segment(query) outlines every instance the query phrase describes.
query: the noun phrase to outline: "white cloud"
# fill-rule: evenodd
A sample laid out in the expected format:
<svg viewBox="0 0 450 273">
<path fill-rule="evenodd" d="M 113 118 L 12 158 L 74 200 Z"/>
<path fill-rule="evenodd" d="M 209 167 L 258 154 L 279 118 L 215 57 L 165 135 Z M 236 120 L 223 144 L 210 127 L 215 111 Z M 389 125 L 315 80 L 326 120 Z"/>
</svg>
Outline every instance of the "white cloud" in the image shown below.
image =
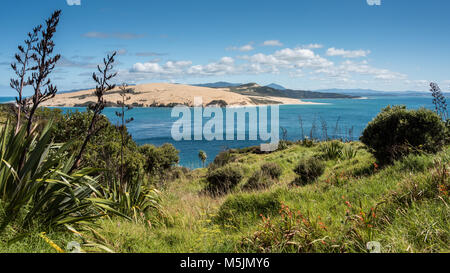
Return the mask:
<svg viewBox="0 0 450 273">
<path fill-rule="evenodd" d="M 236 72 L 236 68 L 234 64 L 234 59 L 230 57 L 222 57 L 219 62 L 214 62 L 204 65 L 196 65 L 192 66 L 187 70 L 187 74 L 193 75 L 196 76 L 203 76 L 222 75 L 226 75 L 235 74 Z"/>
<path fill-rule="evenodd" d="M 263 44 L 265 46 L 283 46 L 283 44 L 278 40 L 266 40 L 268 41 L 264 41 Z"/>
<path fill-rule="evenodd" d="M 314 43 L 312 44 L 311 44 L 303 46 L 304 48 L 313 49 L 318 49 L 323 48 L 323 45 Z"/>
<path fill-rule="evenodd" d="M 237 56 L 236 59 L 226 56 L 216 61 L 203 64 L 194 64 L 190 61 L 169 61 L 163 64 L 157 60 L 149 61 L 142 63 L 137 63 L 128 71 L 121 76 L 126 75 L 130 78 L 135 77 L 137 81 L 155 79 L 161 80 L 180 79 L 187 77 L 220 76 L 233 75 L 277 74 L 282 73 L 294 78 L 312 78 L 329 83 L 331 85 L 355 84 L 355 86 L 369 80 L 373 83 L 379 84 L 404 83 L 408 79 L 407 75 L 381 68 L 374 67 L 369 64 L 367 60 L 355 61 L 349 60 L 345 60 L 338 64 L 314 52 L 312 48 L 320 48 L 319 44 L 313 44 L 294 48 L 285 48 L 277 50 L 270 54 L 259 53 L 248 55 Z M 353 56 L 356 54 L 346 52 L 345 56 Z"/>
<path fill-rule="evenodd" d="M 192 65 L 192 61 L 169 61 L 164 64 L 154 62 L 138 63 L 134 64 L 132 68 L 129 72 L 146 79 L 158 79 L 181 78 L 187 76 L 201 76 L 224 75 L 234 74 L 236 70 L 234 59 L 230 57 L 223 57 L 218 61 L 209 63 L 205 65 Z"/>
<path fill-rule="evenodd" d="M 351 76 L 352 74 L 370 76 L 377 80 L 391 81 L 394 80 L 403 80 L 407 78 L 407 75 L 400 73 L 391 71 L 387 69 L 382 69 L 373 67 L 369 65 L 367 61 L 357 62 L 346 60 L 338 66 L 332 66 L 316 70 L 313 72 L 319 74 L 321 73 L 326 74 L 331 77 L 342 78 L 346 77 L 347 78 Z"/>
<path fill-rule="evenodd" d="M 369 53 L 370 55 L 370 50 L 364 51 L 366 50 L 356 50 L 350 51 L 352 50 L 337 49 L 333 47 L 331 48 L 329 48 L 326 53 L 328 57 L 329 56 L 341 56 L 347 58 L 351 58 L 366 57 Z"/>
<path fill-rule="evenodd" d="M 75 5 L 79 5 L 77 6 L 81 5 L 81 0 L 66 0 L 67 5 L 71 6 Z"/>
<path fill-rule="evenodd" d="M 165 64 L 161 65 L 155 62 L 137 63 L 133 65 L 131 72 L 142 73 L 147 73 L 154 74 L 157 76 L 178 75 L 183 73 L 186 67 L 190 66 L 193 63 L 190 61 L 167 61 Z"/>
<path fill-rule="evenodd" d="M 274 53 L 274 57 L 275 56 L 281 59 L 290 60 L 298 60 L 311 59 L 315 57 L 315 53 L 311 50 L 310 49 L 296 48 L 295 49 L 285 48 L 286 49 L 279 50 Z"/>
<path fill-rule="evenodd" d="M 231 46 L 233 47 L 228 47 L 227 50 L 231 50 L 236 51 L 246 52 L 254 50 L 254 47 L 250 44 L 246 44 L 248 45 L 239 46 L 241 47 Z"/>
<path fill-rule="evenodd" d="M 288 62 L 293 66 L 299 68 L 322 68 L 332 66 L 334 63 L 314 53 L 311 49 L 299 48 L 289 49 L 291 48 L 285 48 L 277 51 L 273 54 L 277 59 L 282 60 Z"/>
</svg>

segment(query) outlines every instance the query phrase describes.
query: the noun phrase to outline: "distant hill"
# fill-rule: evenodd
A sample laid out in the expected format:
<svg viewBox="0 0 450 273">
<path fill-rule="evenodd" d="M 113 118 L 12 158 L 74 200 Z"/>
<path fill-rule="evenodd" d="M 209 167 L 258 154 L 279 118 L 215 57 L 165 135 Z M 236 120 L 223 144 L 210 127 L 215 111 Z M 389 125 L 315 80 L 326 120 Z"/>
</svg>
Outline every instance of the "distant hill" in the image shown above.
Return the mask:
<svg viewBox="0 0 450 273">
<path fill-rule="evenodd" d="M 262 96 L 281 97 L 297 99 L 313 99 L 336 98 L 358 98 L 358 96 L 328 92 L 307 91 L 303 90 L 294 90 L 288 89 L 282 90 L 276 89 L 266 86 L 261 86 L 255 83 L 247 83 L 239 86 L 229 87 L 230 91 L 244 95 L 251 96 Z"/>
<path fill-rule="evenodd" d="M 286 88 L 280 85 L 273 83 L 270 84 L 265 86 L 268 87 L 279 90 L 286 90 Z"/>
<path fill-rule="evenodd" d="M 432 94 L 428 91 L 383 91 L 368 89 L 322 89 L 320 90 L 315 90 L 316 92 L 331 93 L 337 93 L 358 96 L 429 96 Z M 448 93 L 444 93 L 446 97 L 450 97 L 450 93 L 446 92 Z"/>
<path fill-rule="evenodd" d="M 196 84 L 192 84 L 192 86 L 206 87 L 215 88 L 224 88 L 237 86 L 242 85 L 241 83 L 237 83 L 221 82 L 214 82 L 216 83 L 212 83 Z"/>
</svg>

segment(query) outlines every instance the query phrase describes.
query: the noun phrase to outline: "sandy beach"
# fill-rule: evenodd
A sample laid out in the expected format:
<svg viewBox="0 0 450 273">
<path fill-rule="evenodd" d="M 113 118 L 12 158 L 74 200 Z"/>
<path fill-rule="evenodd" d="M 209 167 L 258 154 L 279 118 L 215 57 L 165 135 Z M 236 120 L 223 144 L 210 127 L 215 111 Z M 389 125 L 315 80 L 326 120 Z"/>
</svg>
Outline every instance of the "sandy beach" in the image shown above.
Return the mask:
<svg viewBox="0 0 450 273">
<path fill-rule="evenodd" d="M 262 97 L 241 95 L 230 91 L 226 88 L 220 89 L 179 84 L 161 83 L 152 83 L 133 86 L 128 87 L 133 90 L 129 95 L 130 99 L 125 103 L 138 107 L 158 107 L 171 106 L 179 104 L 190 106 L 194 106 L 194 97 L 201 97 L 203 106 L 214 105 L 218 105 L 225 102 L 227 106 L 246 106 L 257 105 L 280 104 L 290 104 L 294 105 L 309 104 L 318 104 L 311 102 L 304 102 L 298 99 L 279 97 Z M 94 89 L 58 94 L 55 97 L 45 102 L 42 106 L 59 107 L 80 107 L 96 101 L 97 99 L 94 95 Z M 105 94 L 105 99 L 109 106 L 115 106 L 121 98 L 118 87 Z"/>
</svg>

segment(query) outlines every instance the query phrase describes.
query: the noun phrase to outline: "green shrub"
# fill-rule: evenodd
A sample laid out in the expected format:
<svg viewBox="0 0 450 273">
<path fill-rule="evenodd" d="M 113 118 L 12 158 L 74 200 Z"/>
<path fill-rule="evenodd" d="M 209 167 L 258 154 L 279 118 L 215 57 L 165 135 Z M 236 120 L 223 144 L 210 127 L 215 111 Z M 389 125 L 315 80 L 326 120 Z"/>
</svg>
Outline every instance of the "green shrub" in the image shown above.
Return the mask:
<svg viewBox="0 0 450 273">
<path fill-rule="evenodd" d="M 388 106 L 381 111 L 367 126 L 364 130 L 360 139 L 363 143 L 367 145 L 380 164 L 388 164 L 412 152 L 422 151 L 434 153 L 442 149 L 445 137 L 445 130 L 444 125 L 439 116 L 435 113 L 429 110 L 422 108 L 418 110 L 407 110 L 405 106 Z"/>
<path fill-rule="evenodd" d="M 207 177 L 208 185 L 207 190 L 214 194 L 218 194 L 225 193 L 229 191 L 235 187 L 241 181 L 243 177 L 243 173 L 239 164 L 229 164 L 224 166 L 208 172 Z"/>
<path fill-rule="evenodd" d="M 121 148 L 121 137 L 120 132 L 105 116 L 101 116 L 97 123 L 98 133 L 92 136 L 87 146 L 82 158 L 81 167 L 91 167 L 101 169 L 103 174 L 108 173 L 108 175 L 120 176 Z M 35 114 L 42 122 L 51 118 L 53 120 L 52 133 L 52 137 L 56 143 L 68 143 L 67 147 L 68 153 L 77 153 L 79 150 L 93 114 L 91 112 L 69 111 L 63 114 L 59 109 L 46 110 L 44 108 Z M 143 172 L 144 160 L 143 154 L 139 153 L 137 144 L 132 139 L 130 134 L 125 129 L 124 136 L 124 161 L 123 172 L 125 180 L 129 180 Z M 104 176 L 100 176 L 99 180 L 101 184 L 106 184 L 107 182 Z"/>
<path fill-rule="evenodd" d="M 101 197 L 109 201 L 110 206 L 122 214 L 134 220 L 136 223 L 140 220 L 144 220 L 145 214 L 151 211 L 155 211 L 162 215 L 163 215 L 161 204 L 160 191 L 145 186 L 142 177 L 137 176 L 132 179 L 124 181 L 128 181 L 120 186 L 120 182 L 117 178 L 113 177 L 109 180 L 106 186 L 103 186 L 99 192 Z"/>
<path fill-rule="evenodd" d="M 294 171 L 299 177 L 292 183 L 295 185 L 305 185 L 305 184 L 313 182 L 324 173 L 325 167 L 325 163 L 324 165 L 323 161 L 316 157 L 312 157 L 308 158 L 302 158 L 298 164 Z"/>
<path fill-rule="evenodd" d="M 273 179 L 266 173 L 262 170 L 258 170 L 253 173 L 253 174 L 249 179 L 247 183 L 244 185 L 243 189 L 246 190 L 256 190 L 268 188 L 274 183 Z"/>
<path fill-rule="evenodd" d="M 224 166 L 230 163 L 234 160 L 234 156 L 232 155 L 231 151 L 227 150 L 228 151 L 223 151 L 218 154 L 215 158 L 213 162 L 210 164 L 209 168 L 212 169 L 219 168 Z"/>
<path fill-rule="evenodd" d="M 0 152 L 2 159 L 0 166 L 0 202 L 4 208 L 1 212 L 0 223 L 0 235 L 12 222 L 18 222 L 23 229 L 28 229 L 35 225 L 42 230 L 49 230 L 69 224 L 82 223 L 86 224 L 90 222 L 96 217 L 101 217 L 100 209 L 112 210 L 106 200 L 90 198 L 92 194 L 97 192 L 99 186 L 95 178 L 89 177 L 93 172 L 94 168 L 85 168 L 71 172 L 69 170 L 73 163 L 73 157 L 66 159 L 64 155 L 67 147 L 53 144 L 51 140 L 51 123 L 47 124 L 41 132 L 26 136 L 26 126 L 22 126 L 18 133 L 14 134 L 15 130 L 7 124 L 0 131 Z"/>
<path fill-rule="evenodd" d="M 341 141 L 335 140 L 332 141 L 323 143 L 321 146 L 322 157 L 327 160 L 339 158 L 342 154 L 343 145 Z"/>
<path fill-rule="evenodd" d="M 270 178 L 275 179 L 279 179 L 282 174 L 282 170 L 281 168 L 277 163 L 273 162 L 267 162 L 269 163 L 264 163 L 261 167 L 261 171 L 265 174 L 267 174 Z"/>
<path fill-rule="evenodd" d="M 342 158 L 347 159 L 351 159 L 357 156 L 357 150 L 350 144 L 348 143 L 343 146 L 341 153 Z"/>
<path fill-rule="evenodd" d="M 139 147 L 139 152 L 144 156 L 145 160 L 144 168 L 147 173 L 154 175 L 163 175 L 167 171 L 176 165 L 179 161 L 179 151 L 171 144 L 165 144 L 160 147 L 158 147 L 148 144 Z"/>
</svg>

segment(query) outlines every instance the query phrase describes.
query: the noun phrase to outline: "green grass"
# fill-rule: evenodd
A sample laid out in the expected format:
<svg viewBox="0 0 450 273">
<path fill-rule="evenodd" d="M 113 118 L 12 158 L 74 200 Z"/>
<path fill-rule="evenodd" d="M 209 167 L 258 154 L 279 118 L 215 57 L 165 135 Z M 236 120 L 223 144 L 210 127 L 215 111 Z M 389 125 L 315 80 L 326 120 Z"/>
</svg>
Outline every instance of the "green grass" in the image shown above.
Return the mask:
<svg viewBox="0 0 450 273">
<path fill-rule="evenodd" d="M 95 231 L 82 230 L 83 237 L 61 231 L 50 232 L 47 236 L 62 248 L 71 240 L 82 242 L 82 238 L 101 244 L 116 252 L 253 252 L 264 251 L 287 252 L 303 251 L 312 252 L 364 252 L 366 243 L 370 241 L 380 241 L 383 252 L 450 252 L 450 199 L 437 187 L 443 183 L 449 184 L 449 176 L 442 175 L 441 169 L 450 166 L 450 147 L 436 155 L 411 155 L 401 161 L 381 169 L 376 165 L 373 157 L 360 142 L 349 143 L 356 152 L 354 157 L 340 157 L 325 159 L 326 169 L 316 182 L 298 187 L 289 186 L 296 176 L 293 170 L 301 158 L 321 155 L 323 151 L 321 144 L 308 148 L 295 143 L 286 149 L 269 154 L 234 151 L 235 161 L 242 165 L 244 177 L 239 185 L 226 195 L 214 197 L 205 193 L 206 181 L 206 169 L 193 170 L 188 177 L 170 182 L 162 192 L 163 215 L 149 215 L 137 223 L 118 218 L 102 218 L 96 224 Z M 275 162 L 282 168 L 282 174 L 278 181 L 268 189 L 246 192 L 242 188 L 256 169 L 266 162 Z M 52 247 L 36 234 L 32 234 L 11 245 L 0 244 L 0 252 L 55 252 Z M 294 223 L 292 227 L 280 213 L 282 204 L 296 214 L 300 212 L 309 224 Z M 308 235 L 288 238 L 293 241 L 286 245 L 270 237 L 264 237 L 264 249 L 261 245 L 264 232 L 277 232 L 282 241 L 291 229 L 299 234 Z M 3 243 L 12 236 L 13 231 L 9 231 L 0 239 Z M 271 227 L 262 220 L 261 214 L 270 218 Z M 95 247 L 85 249 L 89 251 L 104 251 Z"/>
</svg>

